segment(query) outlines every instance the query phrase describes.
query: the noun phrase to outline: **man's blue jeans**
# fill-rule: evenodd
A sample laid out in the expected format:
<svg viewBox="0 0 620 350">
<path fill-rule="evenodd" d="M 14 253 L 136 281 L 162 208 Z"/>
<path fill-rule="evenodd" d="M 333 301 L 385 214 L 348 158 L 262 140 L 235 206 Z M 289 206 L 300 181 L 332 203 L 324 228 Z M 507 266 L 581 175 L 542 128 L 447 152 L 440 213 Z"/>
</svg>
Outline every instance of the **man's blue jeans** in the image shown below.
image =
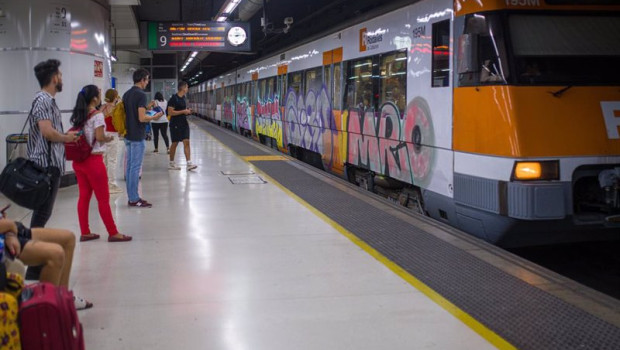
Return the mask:
<svg viewBox="0 0 620 350">
<path fill-rule="evenodd" d="M 126 179 L 128 198 L 130 202 L 137 202 L 140 198 L 138 190 L 140 171 L 143 161 L 145 150 L 145 140 L 137 141 L 133 141 L 125 140 L 127 156 Z"/>
</svg>

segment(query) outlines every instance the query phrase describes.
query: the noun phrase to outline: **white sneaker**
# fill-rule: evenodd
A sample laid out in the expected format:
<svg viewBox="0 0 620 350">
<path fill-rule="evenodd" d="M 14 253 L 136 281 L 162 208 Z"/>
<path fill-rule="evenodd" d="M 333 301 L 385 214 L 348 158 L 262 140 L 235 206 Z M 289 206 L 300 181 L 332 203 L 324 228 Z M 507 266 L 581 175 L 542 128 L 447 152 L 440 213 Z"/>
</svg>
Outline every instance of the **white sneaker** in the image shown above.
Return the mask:
<svg viewBox="0 0 620 350">
<path fill-rule="evenodd" d="M 74 295 L 74 302 L 76 310 L 82 310 L 91 308 L 93 305 L 92 303 L 80 297 Z"/>
<path fill-rule="evenodd" d="M 116 194 L 125 192 L 121 189 L 121 188 L 114 184 L 113 184 L 109 186 L 109 193 L 112 194 Z"/>
<path fill-rule="evenodd" d="M 190 171 L 196 169 L 198 166 L 194 164 L 189 163 L 188 165 L 187 163 L 187 171 Z"/>
<path fill-rule="evenodd" d="M 173 162 L 170 162 L 169 165 L 168 169 L 171 170 L 181 170 L 181 167 L 177 165 Z"/>
</svg>

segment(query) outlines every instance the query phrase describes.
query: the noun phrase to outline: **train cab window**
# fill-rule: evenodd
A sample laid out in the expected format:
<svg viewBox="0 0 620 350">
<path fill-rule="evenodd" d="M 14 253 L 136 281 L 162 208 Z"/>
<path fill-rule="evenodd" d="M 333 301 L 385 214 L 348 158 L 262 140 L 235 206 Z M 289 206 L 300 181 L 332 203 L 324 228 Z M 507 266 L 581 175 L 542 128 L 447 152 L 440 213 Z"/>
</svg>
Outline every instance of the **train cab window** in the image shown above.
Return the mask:
<svg viewBox="0 0 620 350">
<path fill-rule="evenodd" d="M 296 73 L 288 74 L 288 81 L 289 89 L 293 89 L 296 95 L 299 95 L 302 85 L 302 73 L 298 72 L 300 73 Z"/>
<path fill-rule="evenodd" d="M 310 70 L 306 71 L 305 76 L 306 77 L 305 82 L 305 91 L 306 95 L 310 89 L 316 93 L 319 92 L 321 88 L 323 83 L 322 78 L 322 68 L 320 67 Z"/>
<path fill-rule="evenodd" d="M 406 106 L 406 96 L 407 52 L 398 52 L 394 54 L 385 55 L 381 56 L 380 73 L 381 78 L 380 83 L 380 94 L 382 103 L 391 102 L 397 106 L 402 116 Z"/>
<path fill-rule="evenodd" d="M 333 99 L 332 97 L 333 103 L 333 108 L 339 111 L 342 107 L 342 65 L 343 64 L 339 63 L 334 65 L 334 80 Z"/>
<path fill-rule="evenodd" d="M 458 37 L 458 55 L 457 59 L 458 81 L 459 86 L 468 86 L 491 85 L 506 84 L 509 77 L 509 72 L 505 41 L 503 30 L 503 24 L 498 14 L 476 14 L 466 16 L 464 24 L 464 32 Z"/>
<path fill-rule="evenodd" d="M 514 80 L 523 85 L 619 85 L 620 79 L 620 17 L 616 15 L 609 16 L 604 14 L 592 15 L 587 13 L 581 14 L 525 14 L 515 13 L 508 16 L 508 29 L 507 33 L 510 37 L 512 56 L 514 60 Z"/>
<path fill-rule="evenodd" d="M 372 77 L 373 63 L 371 58 L 348 62 L 348 70 L 346 86 L 346 107 L 350 109 L 356 108 L 363 109 L 371 108 L 375 106 L 375 100 L 373 90 L 373 81 Z"/>
<path fill-rule="evenodd" d="M 451 53 L 450 44 L 450 20 L 444 20 L 446 21 L 437 22 L 432 25 L 432 31 L 433 35 L 432 40 L 432 87 L 444 87 L 449 86 L 449 78 L 450 74 L 449 67 Z"/>
</svg>

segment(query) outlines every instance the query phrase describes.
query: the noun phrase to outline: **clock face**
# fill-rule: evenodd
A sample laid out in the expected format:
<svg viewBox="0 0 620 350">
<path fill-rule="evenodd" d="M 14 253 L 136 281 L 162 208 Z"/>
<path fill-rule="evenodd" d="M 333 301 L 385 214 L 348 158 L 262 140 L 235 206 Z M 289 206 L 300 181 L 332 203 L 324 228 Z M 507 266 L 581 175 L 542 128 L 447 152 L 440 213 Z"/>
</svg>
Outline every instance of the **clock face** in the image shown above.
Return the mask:
<svg viewBox="0 0 620 350">
<path fill-rule="evenodd" d="M 247 37 L 246 31 L 243 28 L 239 27 L 232 27 L 229 31 L 227 35 L 227 38 L 230 44 L 234 46 L 238 46 L 242 44 L 246 41 Z"/>
</svg>

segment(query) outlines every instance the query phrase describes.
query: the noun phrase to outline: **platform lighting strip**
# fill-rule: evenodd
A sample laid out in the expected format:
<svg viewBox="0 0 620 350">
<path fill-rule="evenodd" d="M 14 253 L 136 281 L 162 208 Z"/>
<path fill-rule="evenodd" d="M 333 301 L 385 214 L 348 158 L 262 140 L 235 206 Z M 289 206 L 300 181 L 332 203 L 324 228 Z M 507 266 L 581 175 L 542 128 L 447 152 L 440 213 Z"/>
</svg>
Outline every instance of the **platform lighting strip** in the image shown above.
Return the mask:
<svg viewBox="0 0 620 350">
<path fill-rule="evenodd" d="M 216 21 L 218 22 L 222 22 L 226 21 L 229 15 L 235 10 L 242 0 L 228 0 L 222 7 L 218 13 Z M 186 61 L 184 65 L 181 69 L 181 72 L 184 72 L 199 52 L 194 51 Z M 201 74 L 199 72 L 194 79 Z"/>
<path fill-rule="evenodd" d="M 228 1 L 224 3 L 224 4 L 218 13 L 216 21 L 219 22 L 225 22 L 228 17 L 236 8 L 242 0 L 228 0 Z"/>
<path fill-rule="evenodd" d="M 197 51 L 193 51 L 186 61 L 183 67 L 181 68 L 181 72 L 184 72 L 197 55 L 198 53 Z"/>
</svg>

